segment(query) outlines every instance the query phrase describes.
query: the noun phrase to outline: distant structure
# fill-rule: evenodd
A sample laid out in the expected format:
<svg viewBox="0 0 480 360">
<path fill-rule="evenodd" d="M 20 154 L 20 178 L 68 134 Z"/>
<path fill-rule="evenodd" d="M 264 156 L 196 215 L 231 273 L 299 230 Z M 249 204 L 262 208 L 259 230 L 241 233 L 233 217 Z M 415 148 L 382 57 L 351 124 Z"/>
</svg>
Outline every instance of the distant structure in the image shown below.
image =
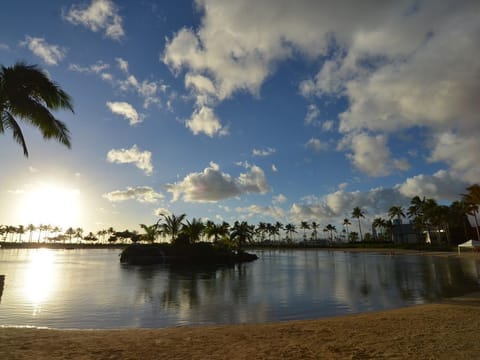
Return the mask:
<svg viewBox="0 0 480 360">
<path fill-rule="evenodd" d="M 411 222 L 405 224 L 399 219 L 393 219 L 392 234 L 392 239 L 394 243 L 399 244 L 411 244 L 424 243 L 423 238 L 419 237 L 413 226 Z"/>
</svg>

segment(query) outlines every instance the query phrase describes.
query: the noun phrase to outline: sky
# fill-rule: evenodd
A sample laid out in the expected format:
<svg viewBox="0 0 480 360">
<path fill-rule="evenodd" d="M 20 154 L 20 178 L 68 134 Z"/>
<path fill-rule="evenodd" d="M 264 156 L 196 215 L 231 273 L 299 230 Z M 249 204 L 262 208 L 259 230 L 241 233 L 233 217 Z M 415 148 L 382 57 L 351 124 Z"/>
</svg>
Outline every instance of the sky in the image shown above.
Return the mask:
<svg viewBox="0 0 480 360">
<path fill-rule="evenodd" d="M 139 228 L 139 224 L 154 224 L 161 214 L 187 214 L 188 218 L 220 221 L 277 222 L 298 224 L 303 221 L 337 225 L 337 230 L 357 205 L 365 211 L 365 225 L 378 216 L 386 218 L 391 205 L 407 206 L 413 196 L 432 198 L 443 204 L 459 199 L 466 187 L 479 181 L 480 127 L 480 2 L 476 0 L 367 0 L 363 1 L 319 0 L 159 1 L 89 0 L 17 0 L 4 3 L 0 15 L 0 64 L 8 67 L 19 61 L 38 65 L 73 98 L 75 112 L 55 111 L 55 116 L 66 123 L 72 135 L 71 150 L 54 141 L 45 142 L 38 131 L 21 122 L 30 155 L 27 159 L 8 131 L 0 139 L 0 224 L 45 224 L 80 227 L 89 232 L 111 227 L 119 230 Z"/>
</svg>

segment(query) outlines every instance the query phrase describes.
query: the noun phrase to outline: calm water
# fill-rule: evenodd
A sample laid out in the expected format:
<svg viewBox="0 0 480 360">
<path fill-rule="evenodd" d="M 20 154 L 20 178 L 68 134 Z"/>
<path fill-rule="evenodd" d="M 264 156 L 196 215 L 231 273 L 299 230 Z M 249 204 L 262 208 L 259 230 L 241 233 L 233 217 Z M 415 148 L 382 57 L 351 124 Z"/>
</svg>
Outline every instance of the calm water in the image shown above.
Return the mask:
<svg viewBox="0 0 480 360">
<path fill-rule="evenodd" d="M 314 318 L 392 308 L 433 301 L 479 289 L 480 265 L 473 259 L 460 259 L 452 257 L 409 256 L 303 250 L 281 251 L 258 251 L 259 260 L 236 267 L 206 270 L 172 269 L 163 266 L 147 267 L 124 266 L 119 263 L 119 250 L 22 250 L 0 250 L 0 274 L 6 275 L 3 292 L 0 298 L 0 325 L 71 328 L 161 327 L 192 324 L 210 324 L 256 322 Z"/>
</svg>

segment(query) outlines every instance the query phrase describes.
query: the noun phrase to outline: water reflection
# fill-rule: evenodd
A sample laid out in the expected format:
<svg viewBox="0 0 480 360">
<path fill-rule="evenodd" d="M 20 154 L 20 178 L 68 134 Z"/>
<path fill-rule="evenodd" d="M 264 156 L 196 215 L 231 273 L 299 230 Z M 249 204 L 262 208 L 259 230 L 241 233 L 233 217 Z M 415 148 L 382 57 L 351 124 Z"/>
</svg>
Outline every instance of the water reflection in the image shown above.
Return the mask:
<svg viewBox="0 0 480 360">
<path fill-rule="evenodd" d="M 0 274 L 7 275 L 0 305 L 0 325 L 41 326 L 60 328 L 87 328 L 162 327 L 191 324 L 252 323 L 312 318 L 392 308 L 433 301 L 479 289 L 480 259 L 469 258 L 389 255 L 335 251 L 299 250 L 259 251 L 257 261 L 232 267 L 210 268 L 179 268 L 162 265 L 146 267 L 119 265 L 118 250 L 0 250 Z"/>
<path fill-rule="evenodd" d="M 31 304 L 33 308 L 33 315 L 35 315 L 42 311 L 42 305 L 51 295 L 55 285 L 55 273 L 54 266 L 55 258 L 54 251 L 46 249 L 38 249 L 38 250 L 31 252 L 28 267 L 23 282 L 24 286 L 23 290 L 25 301 Z"/>
</svg>

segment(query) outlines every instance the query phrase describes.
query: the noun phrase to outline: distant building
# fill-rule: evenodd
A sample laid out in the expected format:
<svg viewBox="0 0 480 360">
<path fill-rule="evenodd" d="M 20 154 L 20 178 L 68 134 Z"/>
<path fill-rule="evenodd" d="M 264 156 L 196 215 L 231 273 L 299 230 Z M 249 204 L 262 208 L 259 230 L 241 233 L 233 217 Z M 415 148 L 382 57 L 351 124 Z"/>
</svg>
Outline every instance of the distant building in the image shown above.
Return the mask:
<svg viewBox="0 0 480 360">
<path fill-rule="evenodd" d="M 408 223 L 404 224 L 400 219 L 394 219 L 392 229 L 392 238 L 394 243 L 401 244 L 412 244 L 421 243 L 425 241 L 418 237 L 417 233 L 414 228 L 412 223 Z"/>
</svg>

